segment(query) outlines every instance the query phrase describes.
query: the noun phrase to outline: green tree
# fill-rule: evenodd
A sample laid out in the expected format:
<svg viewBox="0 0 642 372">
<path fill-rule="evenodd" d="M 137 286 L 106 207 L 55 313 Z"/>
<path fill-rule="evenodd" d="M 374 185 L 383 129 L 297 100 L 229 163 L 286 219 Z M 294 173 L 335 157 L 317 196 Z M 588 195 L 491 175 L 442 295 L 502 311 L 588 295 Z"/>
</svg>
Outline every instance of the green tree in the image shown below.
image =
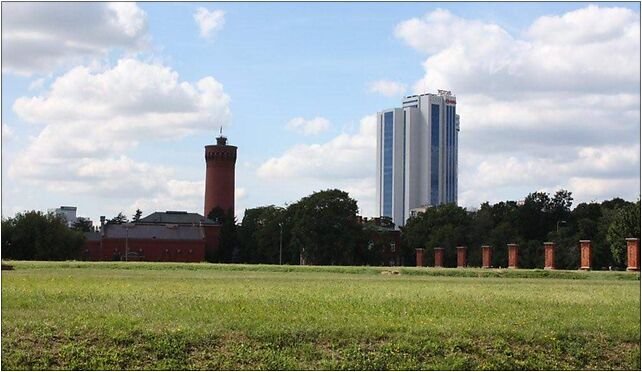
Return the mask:
<svg viewBox="0 0 642 372">
<path fill-rule="evenodd" d="M 206 217 L 214 221 L 218 222 L 222 222 L 223 219 L 225 215 L 225 211 L 220 207 L 217 206 L 210 211 Z"/>
<path fill-rule="evenodd" d="M 76 221 L 73 225 L 72 228 L 79 231 L 84 232 L 89 232 L 91 231 L 93 226 L 91 220 L 88 219 L 83 217 L 78 217 Z"/>
<path fill-rule="evenodd" d="M 282 226 L 284 221 L 285 213 L 285 209 L 271 205 L 246 210 L 242 222 L 238 229 L 238 237 L 241 261 L 251 263 L 279 263 L 279 251 L 281 228 L 284 228 L 283 248 L 284 248 L 283 263 L 289 263 L 289 258 L 285 251 L 287 244 L 287 226 Z"/>
<path fill-rule="evenodd" d="M 113 218 L 108 220 L 106 223 L 109 224 L 121 224 L 126 223 L 129 221 L 127 217 L 121 212 L 119 212 L 118 215 Z"/>
<path fill-rule="evenodd" d="M 363 225 L 361 230 L 358 235 L 359 239 L 355 248 L 353 261 L 355 265 L 385 265 L 383 254 L 384 250 L 389 249 L 391 243 L 395 243 L 394 239 L 391 235 L 389 230 L 375 225 L 372 220 Z"/>
<path fill-rule="evenodd" d="M 572 193 L 570 191 L 563 189 L 559 189 L 554 195 L 550 202 L 552 211 L 562 217 L 569 214 L 570 212 L 573 201 Z"/>
<path fill-rule="evenodd" d="M 237 224 L 233 209 L 229 209 L 225 211 L 220 207 L 217 206 L 208 213 L 207 218 L 212 220 L 221 224 L 219 236 L 219 244 L 217 252 L 206 256 L 206 260 L 210 262 L 239 262 L 242 260 L 237 233 Z"/>
<path fill-rule="evenodd" d="M 473 220 L 473 214 L 468 212 L 463 208 L 459 207 L 454 204 L 446 204 L 429 208 L 424 212 L 415 217 L 410 218 L 402 229 L 402 238 L 403 244 L 411 248 L 413 252 L 417 248 L 425 248 L 426 264 L 431 265 L 434 263 L 434 247 L 441 247 L 445 249 L 444 256 L 444 264 L 448 266 L 454 265 L 456 261 L 456 246 L 468 246 L 472 243 L 471 228 Z M 411 262 L 416 261 L 412 258 Z"/>
<path fill-rule="evenodd" d="M 239 257 L 236 218 L 235 218 L 233 209 L 228 209 L 223 218 L 222 221 L 219 239 L 218 256 L 216 261 L 223 262 L 239 262 Z"/>
<path fill-rule="evenodd" d="M 519 233 L 525 240 L 536 240 L 544 238 L 551 229 L 551 226 L 556 223 L 552 221 L 551 211 L 552 205 L 549 194 L 544 192 L 535 192 L 528 195 L 525 199 L 523 205 L 519 206 L 516 223 L 518 228 Z"/>
<path fill-rule="evenodd" d="M 626 247 L 625 238 L 640 238 L 640 201 L 634 204 L 625 205 L 617 209 L 608 228 L 606 238 L 612 254 L 613 262 L 616 266 L 621 267 L 626 266 Z"/>
<path fill-rule="evenodd" d="M 361 228 L 358 224 L 356 218 L 358 209 L 356 201 L 349 197 L 348 193 L 335 189 L 317 192 L 303 198 L 292 207 L 295 212 L 292 223 L 292 235 L 290 244 L 297 246 L 308 264 L 329 265 L 344 265 L 353 263 L 354 252 Z"/>
<path fill-rule="evenodd" d="M 135 212 L 135 213 L 132 218 L 132 221 L 135 222 L 139 221 L 142 215 L 142 211 L 139 209 L 138 208 Z"/>
<path fill-rule="evenodd" d="M 2 220 L 2 258 L 9 258 L 19 260 L 59 260 L 72 259 L 78 257 L 80 249 L 84 243 L 84 237 L 82 232 L 70 229 L 64 218 L 51 213 L 46 215 L 35 211 L 19 213 L 13 218 Z"/>
</svg>

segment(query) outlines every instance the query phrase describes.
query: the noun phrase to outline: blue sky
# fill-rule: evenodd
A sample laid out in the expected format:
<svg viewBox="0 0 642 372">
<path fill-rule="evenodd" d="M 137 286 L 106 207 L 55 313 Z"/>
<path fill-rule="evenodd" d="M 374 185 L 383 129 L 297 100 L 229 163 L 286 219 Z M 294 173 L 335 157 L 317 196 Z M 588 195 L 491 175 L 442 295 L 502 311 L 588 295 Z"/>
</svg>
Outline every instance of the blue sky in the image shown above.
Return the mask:
<svg viewBox="0 0 642 372">
<path fill-rule="evenodd" d="M 240 147 L 237 168 L 237 215 L 241 217 L 244 208 L 293 202 L 315 190 L 331 187 L 346 189 L 357 199 L 364 215 L 374 215 L 374 166 L 372 115 L 379 110 L 399 105 L 402 95 L 424 90 L 450 89 L 458 98 L 462 127 L 460 149 L 460 205 L 471 208 L 486 200 L 520 199 L 529 191 L 569 188 L 580 202 L 619 196 L 634 200 L 639 194 L 639 58 L 639 3 L 140 3 L 117 9 L 105 4 L 3 4 L 2 140 L 2 216 L 26 209 L 44 210 L 61 205 L 77 205 L 79 214 L 95 218 L 141 208 L 147 215 L 155 210 L 184 209 L 202 212 L 203 145 L 213 142 L 221 122 L 231 143 Z M 176 96 L 187 101 L 181 112 L 205 98 L 190 95 L 199 80 L 209 77 L 222 85 L 199 119 L 179 119 L 150 127 L 140 123 L 139 112 L 162 113 Z M 153 84 L 157 74 L 143 75 L 152 66 L 161 66 L 176 75 L 176 93 L 153 92 L 172 78 Z M 207 36 L 202 35 L 195 15 L 200 8 L 221 14 Z M 84 97 L 72 89 L 54 92 L 54 82 L 77 83 L 87 78 L 97 84 Z M 297 117 L 306 126 L 317 117 L 327 124 L 307 135 L 286 125 Z M 106 76 L 125 58 L 142 73 L 127 77 L 128 69 Z M 98 81 L 118 83 L 125 78 L 130 86 L 114 93 Z M 120 103 L 107 107 L 94 95 L 104 98 L 116 93 Z M 71 70 L 83 66 L 90 71 L 80 80 L 72 80 Z M 623 76 L 601 71 L 604 65 L 623 71 Z M 600 112 L 594 112 L 595 102 L 609 102 Z M 82 148 L 63 152 L 60 148 L 80 143 Z M 20 44 L 27 30 L 32 40 Z M 579 57 L 557 60 L 561 54 Z M 51 119 L 64 108 L 59 120 Z M 378 81 L 384 89 L 371 88 Z M 180 84 L 193 86 L 181 91 Z"/>
</svg>

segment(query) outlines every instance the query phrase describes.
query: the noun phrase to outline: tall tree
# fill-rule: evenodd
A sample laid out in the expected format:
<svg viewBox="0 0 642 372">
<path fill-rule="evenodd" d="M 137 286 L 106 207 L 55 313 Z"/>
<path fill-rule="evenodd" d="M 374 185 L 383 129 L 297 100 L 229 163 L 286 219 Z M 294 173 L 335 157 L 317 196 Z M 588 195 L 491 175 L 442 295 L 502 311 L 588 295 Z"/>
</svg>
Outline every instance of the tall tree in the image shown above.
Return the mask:
<svg viewBox="0 0 642 372">
<path fill-rule="evenodd" d="M 231 262 L 239 262 L 239 250 L 237 236 L 237 231 L 236 220 L 233 209 L 228 209 L 222 219 L 220 234 L 219 239 L 219 244 L 217 261 L 230 263 Z"/>
<path fill-rule="evenodd" d="M 640 238 L 640 203 L 639 199 L 637 203 L 623 206 L 617 209 L 607 231 L 607 239 L 612 255 L 613 261 L 616 266 L 622 267 L 626 266 L 626 247 L 625 238 Z"/>
<path fill-rule="evenodd" d="M 462 245 L 467 247 L 472 243 L 471 234 L 472 215 L 467 212 L 464 208 L 459 207 L 454 204 L 446 204 L 429 208 L 424 212 L 415 217 L 410 218 L 402 229 L 402 238 L 405 246 L 410 247 L 412 252 L 416 248 L 426 248 L 426 263 L 432 264 L 434 259 L 433 251 L 435 247 L 440 247 L 445 248 L 445 264 L 448 265 L 454 264 L 456 255 L 456 246 Z"/>
<path fill-rule="evenodd" d="M 292 227 L 292 234 L 291 243 L 299 247 L 306 263 L 325 265 L 343 265 L 352 263 L 355 249 L 361 229 L 357 222 L 357 203 L 344 191 L 334 189 L 317 192 L 303 198 L 292 207 L 295 211 Z"/>
<path fill-rule="evenodd" d="M 288 255 L 286 254 L 287 240 L 287 226 L 283 226 L 285 213 L 285 209 L 271 205 L 246 210 L 241 224 L 238 228 L 238 238 L 240 250 L 240 257 L 242 262 L 257 263 L 279 263 L 279 246 L 283 243 L 283 262 L 288 263 Z M 281 231 L 282 227 L 284 231 L 284 238 L 281 243 Z"/>
<path fill-rule="evenodd" d="M 139 221 L 142 215 L 142 211 L 139 209 L 138 208 L 135 212 L 135 213 L 132 218 L 132 221 L 135 222 Z"/>
</svg>

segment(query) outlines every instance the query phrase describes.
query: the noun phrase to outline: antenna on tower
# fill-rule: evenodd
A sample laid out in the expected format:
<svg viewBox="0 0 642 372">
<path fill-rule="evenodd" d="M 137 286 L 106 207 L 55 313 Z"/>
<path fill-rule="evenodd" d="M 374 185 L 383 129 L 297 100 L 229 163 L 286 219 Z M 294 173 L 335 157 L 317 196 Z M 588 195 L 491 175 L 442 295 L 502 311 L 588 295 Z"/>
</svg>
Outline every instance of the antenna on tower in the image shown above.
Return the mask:
<svg viewBox="0 0 642 372">
<path fill-rule="evenodd" d="M 220 134 L 222 137 L 222 124 L 220 127 Z"/>
</svg>

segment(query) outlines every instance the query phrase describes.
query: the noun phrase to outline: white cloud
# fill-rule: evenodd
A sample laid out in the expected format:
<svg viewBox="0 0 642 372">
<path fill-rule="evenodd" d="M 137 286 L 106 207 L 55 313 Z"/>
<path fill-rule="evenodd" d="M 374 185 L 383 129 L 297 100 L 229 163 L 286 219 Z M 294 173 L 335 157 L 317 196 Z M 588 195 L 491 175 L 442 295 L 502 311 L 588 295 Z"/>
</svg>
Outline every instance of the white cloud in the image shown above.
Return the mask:
<svg viewBox="0 0 642 372">
<path fill-rule="evenodd" d="M 271 158 L 258 167 L 257 173 L 260 177 L 269 178 L 322 178 L 326 179 L 359 178 L 372 174 L 364 164 L 372 164 L 372 172 L 375 166 L 372 162 L 376 148 L 376 117 L 372 115 L 361 119 L 359 132 L 352 135 L 344 133 L 323 144 L 313 144 L 309 145 L 299 144 L 286 151 L 282 156 Z"/>
<path fill-rule="evenodd" d="M 229 98 L 223 90 L 223 86 L 212 77 L 206 77 L 193 84 L 179 80 L 178 73 L 166 66 L 145 63 L 134 59 L 121 59 L 113 68 L 100 72 L 94 72 L 83 66 L 76 67 L 54 81 L 47 92 L 38 96 L 18 98 L 14 103 L 13 108 L 20 118 L 28 122 L 45 124 L 58 127 L 54 132 L 69 130 L 74 126 L 92 130 L 88 133 L 84 133 L 80 141 L 68 145 L 66 150 L 81 147 L 87 137 L 100 137 L 100 142 L 120 139 L 120 144 L 128 147 L 140 139 L 180 137 L 201 130 L 213 129 L 217 122 L 227 122 L 229 118 Z M 90 152 L 96 149 L 86 148 Z M 105 146 L 98 144 L 101 149 Z"/>
<path fill-rule="evenodd" d="M 127 3 L 119 2 L 117 3 L 108 3 L 108 7 L 112 12 L 110 20 L 120 29 L 124 31 L 127 36 L 134 37 L 142 32 L 145 27 L 145 12 L 140 9 L 135 3 Z"/>
<path fill-rule="evenodd" d="M 588 44 L 598 42 L 606 42 L 619 39 L 633 30 L 629 29 L 636 24 L 639 18 L 632 11 L 622 8 L 603 8 L 593 5 L 558 16 L 545 16 L 537 19 L 528 30 L 529 36 L 533 39 L 552 44 Z"/>
<path fill-rule="evenodd" d="M 328 130 L 331 126 L 330 122 L 326 119 L 322 117 L 316 117 L 312 119 L 307 120 L 302 117 L 292 118 L 286 125 L 286 128 L 290 130 L 308 135 L 314 135 L 319 134 Z"/>
<path fill-rule="evenodd" d="M 565 14 L 540 17 L 523 31 L 524 38 L 517 38 L 498 25 L 459 17 L 445 10 L 432 11 L 423 17 L 403 21 L 396 27 L 395 34 L 410 46 L 426 54 L 424 77 L 415 83 L 414 90 L 418 92 L 448 89 L 458 95 L 458 112 L 461 116 L 460 150 L 460 204 L 472 206 L 484 200 L 499 201 L 510 197 L 521 198 L 526 192 L 565 186 L 576 193 L 576 200 L 586 200 L 611 195 L 633 198 L 639 193 L 640 49 L 639 15 L 629 9 L 591 5 Z"/>
<path fill-rule="evenodd" d="M 132 205 L 131 210 L 141 209 L 150 213 L 154 211 L 181 210 L 202 214 L 203 210 L 204 181 L 190 181 L 171 179 L 159 186 L 155 193 L 150 196 L 146 195 L 139 197 Z"/>
<path fill-rule="evenodd" d="M 315 191 L 330 188 L 339 188 L 347 192 L 359 202 L 360 213 L 370 216 L 374 215 L 374 203 L 375 185 L 374 181 L 375 165 L 372 161 L 376 151 L 376 115 L 370 115 L 361 119 L 358 131 L 353 134 L 343 133 L 325 143 L 308 145 L 300 144 L 293 147 L 284 152 L 281 156 L 270 158 L 258 167 L 256 173 L 265 184 L 278 183 L 293 198 L 290 202 Z"/>
<path fill-rule="evenodd" d="M 639 85 L 639 16 L 627 9 L 590 7 L 567 13 L 561 17 L 543 17 L 534 22 L 528 33 L 529 39 L 520 40 L 513 37 L 498 25 L 460 18 L 447 11 L 439 10 L 429 13 L 424 17 L 404 21 L 397 26 L 396 35 L 411 46 L 430 55 L 424 64 L 426 76 L 414 86 L 416 90 L 426 87 L 433 89 L 446 87 L 460 94 L 485 94 L 498 97 L 522 94 L 524 92 L 600 92 L 604 93 L 623 92 L 636 93 Z M 594 26 L 590 19 L 601 18 L 600 26 Z M 547 29 L 546 25 L 553 25 L 553 29 Z M 592 17 L 586 17 L 585 13 L 591 13 Z M 431 37 L 425 37 L 429 30 Z"/>
<path fill-rule="evenodd" d="M 6 142 L 12 140 L 14 136 L 14 130 L 8 125 L 4 123 L 2 123 L 2 140 Z"/>
<path fill-rule="evenodd" d="M 146 14 L 134 3 L 63 3 L 45 2 L 23 3 L 14 2 L 3 4 L 2 15 L 3 30 L 2 35 L 2 72 L 30 75 L 34 73 L 48 73 L 58 69 L 81 63 L 89 59 L 105 57 L 110 49 L 123 48 L 131 51 L 140 50 L 147 44 L 146 27 Z"/>
<path fill-rule="evenodd" d="M 407 89 L 405 85 L 401 83 L 393 81 L 387 80 L 380 80 L 372 82 L 368 85 L 368 92 L 373 93 L 381 94 L 387 97 L 401 97 L 405 93 Z"/>
<path fill-rule="evenodd" d="M 127 151 L 136 148 L 140 143 L 159 139 L 171 140 L 202 131 L 215 131 L 218 123 L 227 123 L 230 116 L 228 96 L 220 83 L 210 76 L 193 83 L 180 80 L 178 74 L 169 67 L 146 63 L 133 59 L 121 59 L 115 66 L 96 72 L 80 65 L 56 79 L 43 94 L 31 97 L 21 97 L 14 102 L 13 109 L 22 120 L 43 126 L 41 132 L 18 154 L 9 169 L 9 177 L 41 186 L 49 190 L 91 194 L 107 197 L 120 197 L 142 198 L 149 195 L 167 195 L 180 201 L 180 190 L 186 186 L 174 179 L 174 170 L 166 167 L 138 162 L 126 156 Z"/>
<path fill-rule="evenodd" d="M 199 28 L 200 34 L 201 37 L 208 38 L 212 36 L 217 31 L 221 30 L 225 23 L 225 12 L 221 10 L 214 10 L 210 11 L 203 7 L 199 7 L 196 11 L 193 16 Z"/>
</svg>

